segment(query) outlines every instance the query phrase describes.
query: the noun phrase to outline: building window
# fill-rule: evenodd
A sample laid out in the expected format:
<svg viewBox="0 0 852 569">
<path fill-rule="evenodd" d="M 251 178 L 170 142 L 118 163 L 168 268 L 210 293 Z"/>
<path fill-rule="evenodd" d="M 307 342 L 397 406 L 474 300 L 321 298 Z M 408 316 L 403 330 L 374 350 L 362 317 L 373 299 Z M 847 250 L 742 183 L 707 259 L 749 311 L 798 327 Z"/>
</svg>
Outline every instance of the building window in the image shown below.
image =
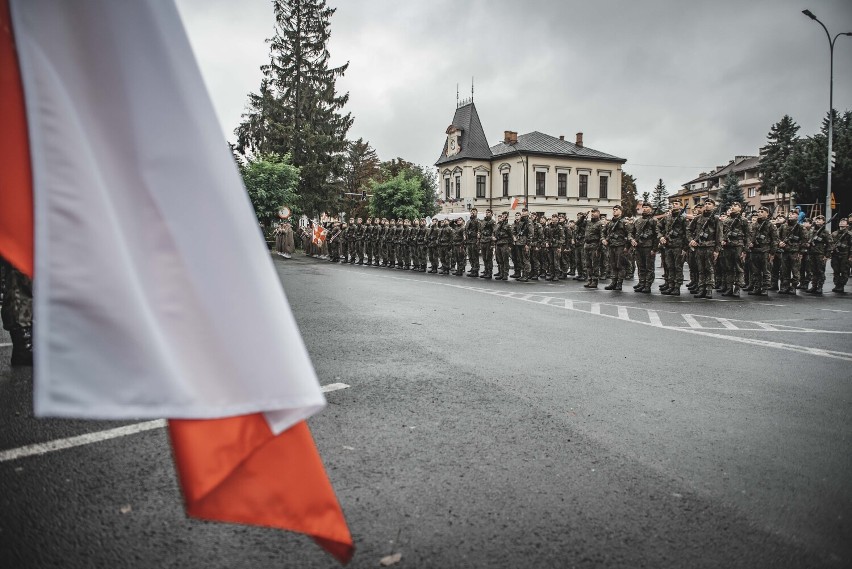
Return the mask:
<svg viewBox="0 0 852 569">
<path fill-rule="evenodd" d="M 579 174 L 579 198 L 588 198 L 588 174 Z"/>
<path fill-rule="evenodd" d="M 502 175 L 503 193 L 503 197 L 508 197 L 509 195 L 509 174 L 507 173 L 503 173 Z"/>
<path fill-rule="evenodd" d="M 461 178 L 460 176 L 456 176 L 455 181 L 455 198 L 460 200 L 461 196 Z"/>
<path fill-rule="evenodd" d="M 748 191 L 748 196 L 749 198 L 757 196 L 756 195 L 756 188 L 749 188 Z"/>
<path fill-rule="evenodd" d="M 558 197 L 567 197 L 567 173 L 558 173 Z"/>
<path fill-rule="evenodd" d="M 545 172 L 536 172 L 536 196 L 545 196 Z"/>
<path fill-rule="evenodd" d="M 605 200 L 608 196 L 608 176 L 600 176 L 600 198 Z"/>
<path fill-rule="evenodd" d="M 451 182 L 449 177 L 445 179 L 445 200 L 449 200 L 451 196 Z"/>
<path fill-rule="evenodd" d="M 485 198 L 486 177 L 479 174 L 476 178 L 476 198 Z"/>
</svg>

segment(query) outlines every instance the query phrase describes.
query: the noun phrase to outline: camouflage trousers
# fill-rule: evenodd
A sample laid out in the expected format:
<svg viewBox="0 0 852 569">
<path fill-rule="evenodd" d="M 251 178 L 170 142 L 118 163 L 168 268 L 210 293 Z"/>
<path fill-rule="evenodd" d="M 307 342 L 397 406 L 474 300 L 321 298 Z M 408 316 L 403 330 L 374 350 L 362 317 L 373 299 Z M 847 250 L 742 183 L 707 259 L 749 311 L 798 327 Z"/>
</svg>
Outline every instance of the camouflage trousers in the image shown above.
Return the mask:
<svg viewBox="0 0 852 569">
<path fill-rule="evenodd" d="M 467 253 L 470 263 L 471 267 L 471 271 L 476 270 L 478 273 L 480 264 L 479 261 L 479 247 L 476 243 L 472 243 L 467 246 Z"/>
<path fill-rule="evenodd" d="M 33 318 L 32 281 L 25 275 L 7 263 L 3 262 L 3 275 L 5 288 L 2 308 L 0 312 L 4 329 L 8 331 L 24 328 L 31 328 Z"/>
<path fill-rule="evenodd" d="M 812 276 L 811 280 L 813 288 L 821 288 L 825 281 L 826 258 L 821 254 L 812 252 L 809 254 L 810 260 L 810 267 Z"/>
<path fill-rule="evenodd" d="M 598 280 L 599 276 L 601 253 L 601 247 L 595 244 L 591 244 L 584 247 L 584 251 L 583 264 L 587 269 L 585 273 L 590 280 Z"/>
<path fill-rule="evenodd" d="M 780 285 L 782 289 L 795 289 L 798 285 L 800 281 L 801 257 L 800 253 L 794 252 L 779 251 L 778 256 L 780 259 Z"/>
<path fill-rule="evenodd" d="M 509 264 L 511 245 L 507 244 L 501 244 L 496 247 L 497 251 L 496 252 L 499 276 L 505 279 L 509 277 Z"/>
<path fill-rule="evenodd" d="M 683 284 L 684 276 L 684 251 L 679 247 L 666 247 L 663 251 L 663 263 L 666 269 L 665 273 L 666 283 L 670 287 L 674 286 L 679 287 Z"/>
<path fill-rule="evenodd" d="M 698 282 L 699 286 L 706 287 L 711 290 L 715 287 L 715 264 L 713 256 L 714 251 L 712 247 L 700 247 L 696 249 L 696 262 L 698 273 Z"/>
<path fill-rule="evenodd" d="M 642 246 L 635 248 L 636 265 L 638 277 L 638 284 L 649 287 L 653 285 L 655 278 L 655 256 L 651 247 Z"/>
<path fill-rule="evenodd" d="M 743 246 L 729 245 L 724 248 L 721 254 L 722 284 L 727 288 L 732 288 L 735 286 L 742 287 L 745 285 L 744 280 L 744 274 L 742 256 Z"/>
<path fill-rule="evenodd" d="M 834 283 L 836 287 L 842 287 L 846 285 L 848 281 L 850 269 L 849 252 L 845 251 L 832 253 L 831 262 L 832 269 L 834 273 Z"/>
<path fill-rule="evenodd" d="M 428 245 L 428 251 L 429 261 L 431 266 L 430 269 L 437 271 L 439 266 L 439 257 L 438 250 L 437 246 L 433 245 Z"/>
<path fill-rule="evenodd" d="M 480 247 L 483 264 L 483 274 L 490 277 L 493 272 L 493 266 L 494 248 L 489 237 L 488 240 L 483 242 Z"/>
<path fill-rule="evenodd" d="M 618 246 L 608 247 L 608 273 L 615 281 L 622 281 L 626 275 L 626 271 L 628 266 L 627 259 L 625 253 L 625 247 L 623 246 Z"/>
<path fill-rule="evenodd" d="M 752 251 L 750 255 L 751 261 L 751 283 L 753 286 L 755 291 L 765 291 L 768 287 L 768 278 L 766 278 L 766 274 L 769 270 L 768 253 L 761 251 Z"/>
</svg>

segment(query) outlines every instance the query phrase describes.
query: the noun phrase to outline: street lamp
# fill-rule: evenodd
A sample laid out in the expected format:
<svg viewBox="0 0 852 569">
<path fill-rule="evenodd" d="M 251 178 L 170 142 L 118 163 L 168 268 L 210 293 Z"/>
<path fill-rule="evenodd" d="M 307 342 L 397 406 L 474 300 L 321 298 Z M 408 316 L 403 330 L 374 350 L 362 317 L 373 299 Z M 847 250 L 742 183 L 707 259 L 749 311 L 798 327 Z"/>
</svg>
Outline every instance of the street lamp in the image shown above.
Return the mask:
<svg viewBox="0 0 852 569">
<path fill-rule="evenodd" d="M 841 35 L 852 36 L 850 32 L 839 33 L 832 38 L 826 27 L 811 11 L 806 9 L 801 12 L 821 25 L 825 31 L 829 41 L 830 51 L 830 94 L 828 142 L 827 163 L 827 185 L 825 213 L 826 223 L 830 223 L 831 217 L 832 156 L 833 134 L 833 50 L 836 39 Z"/>
<path fill-rule="evenodd" d="M 524 172 L 524 207 L 528 207 L 528 175 L 527 171 L 528 165 L 528 156 L 525 161 L 523 154 L 521 154 L 521 150 L 517 148 L 517 140 L 513 144 L 509 144 L 518 152 L 519 159 L 523 166 Z"/>
</svg>

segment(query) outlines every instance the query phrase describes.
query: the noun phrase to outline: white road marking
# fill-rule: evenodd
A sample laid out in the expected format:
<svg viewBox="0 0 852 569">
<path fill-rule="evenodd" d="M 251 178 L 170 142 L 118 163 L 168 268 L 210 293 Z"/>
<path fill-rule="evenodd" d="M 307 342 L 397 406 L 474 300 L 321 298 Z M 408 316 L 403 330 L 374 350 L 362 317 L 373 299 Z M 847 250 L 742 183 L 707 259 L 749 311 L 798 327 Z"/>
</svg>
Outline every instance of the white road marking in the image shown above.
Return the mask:
<svg viewBox="0 0 852 569">
<path fill-rule="evenodd" d="M 843 310 L 837 309 L 827 309 L 821 308 L 817 310 L 833 312 L 838 313 L 848 313 L 852 312 L 852 311 Z"/>
<path fill-rule="evenodd" d="M 630 320 L 630 317 L 628 311 L 628 307 L 626 306 L 619 305 L 617 308 L 618 314 L 618 318 L 624 320 Z"/>
<path fill-rule="evenodd" d="M 38 443 L 4 451 L 0 451 L 0 463 L 30 456 L 42 455 L 47 453 L 90 444 L 165 427 L 168 423 L 164 418 L 148 421 L 120 427 L 42 443 Z M 334 383 L 320 387 L 322 392 L 327 392 L 345 389 L 351 386 L 343 383 Z"/>
<path fill-rule="evenodd" d="M 163 419 L 159 419 L 141 423 L 133 424 L 117 428 L 51 441 L 44 443 L 39 443 L 0 452 L 0 462 L 4 462 L 30 456 L 41 455 L 55 451 L 94 443 L 160 428 L 165 427 L 167 422 Z"/>
<path fill-rule="evenodd" d="M 601 315 L 601 304 L 599 303 L 592 303 L 590 309 L 590 313 L 594 315 Z"/>
<path fill-rule="evenodd" d="M 733 324 L 730 320 L 722 318 L 717 318 L 717 322 L 718 321 L 727 329 L 738 330 L 737 326 Z"/>
<path fill-rule="evenodd" d="M 684 320 L 688 324 L 690 328 L 697 329 L 703 328 L 703 326 L 697 321 L 693 315 L 689 314 L 683 314 L 682 316 Z"/>
<path fill-rule="evenodd" d="M 11 343 L 2 343 L 1 345 L 0 343 L 0 347 L 8 347 L 14 345 Z"/>
<path fill-rule="evenodd" d="M 663 326 L 659 315 L 655 310 L 649 310 L 648 313 L 649 322 L 652 326 L 661 327 Z"/>
</svg>

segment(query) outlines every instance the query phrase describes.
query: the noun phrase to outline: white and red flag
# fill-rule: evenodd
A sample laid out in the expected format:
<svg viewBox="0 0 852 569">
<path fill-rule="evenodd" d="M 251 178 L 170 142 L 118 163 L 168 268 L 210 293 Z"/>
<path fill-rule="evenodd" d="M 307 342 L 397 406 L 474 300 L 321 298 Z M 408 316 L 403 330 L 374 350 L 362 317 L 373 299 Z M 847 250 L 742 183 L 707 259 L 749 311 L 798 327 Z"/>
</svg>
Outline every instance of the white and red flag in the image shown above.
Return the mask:
<svg viewBox="0 0 852 569">
<path fill-rule="evenodd" d="M 0 157 L 0 254 L 34 279 L 34 403 L 37 416 L 107 419 L 167 418 L 178 473 L 188 513 L 199 518 L 270 526 L 307 533 L 344 563 L 353 555 L 352 538 L 305 421 L 325 406 L 325 400 L 210 101 L 174 4 L 165 0 L 112 1 L 0 0 Z"/>
<path fill-rule="evenodd" d="M 327 230 L 318 224 L 314 226 L 312 240 L 315 245 L 320 246 L 325 242 L 326 238 Z"/>
<path fill-rule="evenodd" d="M 519 202 L 518 198 L 516 197 L 515 196 L 512 200 L 511 204 L 510 209 L 514 210 L 516 209 Z"/>
</svg>

